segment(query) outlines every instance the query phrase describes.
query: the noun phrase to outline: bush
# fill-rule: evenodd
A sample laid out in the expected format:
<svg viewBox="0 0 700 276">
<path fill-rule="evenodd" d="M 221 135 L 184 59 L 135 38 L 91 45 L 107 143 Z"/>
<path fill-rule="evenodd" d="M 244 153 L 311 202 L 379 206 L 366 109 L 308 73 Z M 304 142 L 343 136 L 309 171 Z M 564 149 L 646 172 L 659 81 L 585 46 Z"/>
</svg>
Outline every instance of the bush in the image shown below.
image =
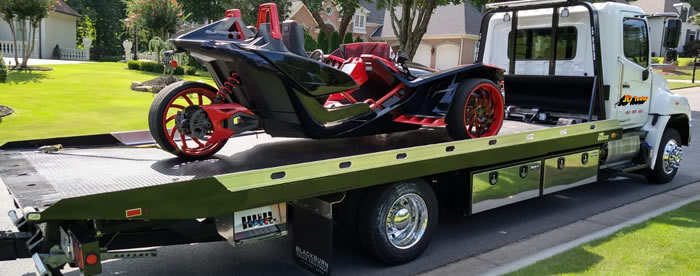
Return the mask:
<svg viewBox="0 0 700 276">
<path fill-rule="evenodd" d="M 116 62 L 120 61 L 124 59 L 123 56 L 103 56 L 95 59 L 97 60 L 95 61 L 106 62 Z"/>
<path fill-rule="evenodd" d="M 8 73 L 8 66 L 6 65 L 1 53 L 0 54 L 0 83 L 5 83 L 7 79 Z"/>
<path fill-rule="evenodd" d="M 304 33 L 304 45 L 305 51 L 313 51 L 318 48 L 317 47 L 316 42 L 310 34 L 305 30 Z"/>
<path fill-rule="evenodd" d="M 197 71 L 197 68 L 194 66 L 188 66 L 186 72 L 187 75 L 196 75 Z"/>
<path fill-rule="evenodd" d="M 156 73 L 160 73 L 162 74 L 164 69 L 162 64 L 155 62 L 146 61 L 142 61 L 140 65 L 140 70 L 145 71 Z"/>
<path fill-rule="evenodd" d="M 662 64 L 664 62 L 664 58 L 660 57 L 652 57 L 652 64 Z"/>
<path fill-rule="evenodd" d="M 358 36 L 355 40 L 354 42 L 357 42 L 355 43 L 360 42 L 364 42 L 363 39 Z"/>
<path fill-rule="evenodd" d="M 183 67 L 179 66 L 177 66 L 174 71 L 173 74 L 176 75 L 184 75 L 185 73 L 185 69 Z"/>
<path fill-rule="evenodd" d="M 329 53 L 328 46 L 328 39 L 326 33 L 322 30 L 318 33 L 317 42 L 316 48 L 320 49 L 325 53 Z"/>
<path fill-rule="evenodd" d="M 338 32 L 336 31 L 334 31 L 331 35 L 329 42 L 328 49 L 328 53 L 329 53 L 339 48 L 339 47 L 341 43 L 341 39 Z"/>
<path fill-rule="evenodd" d="M 127 68 L 131 70 L 140 70 L 140 68 L 141 62 L 139 61 L 131 60 L 127 62 Z"/>
<path fill-rule="evenodd" d="M 343 44 L 348 44 L 353 42 L 352 34 L 350 32 L 346 32 L 345 36 L 344 37 Z"/>
<path fill-rule="evenodd" d="M 696 56 L 700 54 L 700 40 L 694 40 L 696 41 L 691 41 L 687 43 L 683 46 L 683 55 L 686 57 L 692 57 Z"/>
<path fill-rule="evenodd" d="M 678 66 L 693 66 L 694 60 L 696 58 L 692 57 L 687 57 L 689 58 L 678 58 Z"/>
</svg>

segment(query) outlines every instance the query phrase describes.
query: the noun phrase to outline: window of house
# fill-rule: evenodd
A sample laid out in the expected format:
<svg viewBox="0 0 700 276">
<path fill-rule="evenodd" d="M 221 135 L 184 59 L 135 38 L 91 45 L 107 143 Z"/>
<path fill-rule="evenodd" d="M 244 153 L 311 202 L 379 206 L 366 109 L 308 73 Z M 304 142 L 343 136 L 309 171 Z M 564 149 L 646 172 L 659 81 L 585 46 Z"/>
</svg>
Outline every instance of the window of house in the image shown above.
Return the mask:
<svg viewBox="0 0 700 276">
<path fill-rule="evenodd" d="M 333 11 L 332 7 L 328 6 L 330 7 L 326 7 L 325 10 L 325 11 L 328 16 L 332 16 L 333 15 Z"/>
<path fill-rule="evenodd" d="M 518 30 L 516 39 L 517 43 L 515 56 L 517 60 L 549 60 L 552 54 L 551 47 L 551 38 L 552 40 L 551 28 L 542 28 L 540 29 L 526 29 Z M 557 49 L 556 58 L 560 60 L 567 60 L 572 59 L 576 56 L 577 40 L 577 31 L 575 27 L 560 27 L 557 31 L 557 41 L 556 45 Z M 509 34 L 508 52 L 512 52 L 512 44 L 510 40 L 511 35 Z"/>
<path fill-rule="evenodd" d="M 623 21 L 623 45 L 625 57 L 631 61 L 645 68 L 649 66 L 649 50 L 648 33 L 646 23 L 644 20 L 633 18 L 625 18 Z"/>
<path fill-rule="evenodd" d="M 366 16 L 361 14 L 355 14 L 353 18 L 353 28 L 356 30 L 363 31 L 365 30 Z"/>
</svg>

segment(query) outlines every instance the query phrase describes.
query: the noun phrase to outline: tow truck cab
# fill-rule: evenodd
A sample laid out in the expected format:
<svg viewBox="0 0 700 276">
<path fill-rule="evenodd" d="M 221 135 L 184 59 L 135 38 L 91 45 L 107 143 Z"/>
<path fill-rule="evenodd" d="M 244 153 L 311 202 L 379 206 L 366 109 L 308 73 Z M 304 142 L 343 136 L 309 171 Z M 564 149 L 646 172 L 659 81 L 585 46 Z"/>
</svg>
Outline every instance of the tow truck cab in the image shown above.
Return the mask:
<svg viewBox="0 0 700 276">
<path fill-rule="evenodd" d="M 654 167 L 660 143 L 665 129 L 670 128 L 678 132 L 683 145 L 690 144 L 690 108 L 686 98 L 672 93 L 666 80 L 652 69 L 651 52 L 658 53 L 660 48 L 677 48 L 680 22 L 664 14 L 664 28 L 655 28 L 656 33 L 651 32 L 648 21 L 650 17 L 640 7 L 612 2 L 594 3 L 563 1 L 519 1 L 489 4 L 491 11 L 484 15 L 477 61 L 508 69 L 503 83 L 507 118 L 520 118 L 530 121 L 547 121 L 562 124 L 609 119 L 615 119 L 620 122 L 628 137 L 626 145 L 639 144 L 650 149 L 650 168 Z M 663 45 L 650 45 L 651 40 Z M 650 16 L 656 19 L 660 16 Z"/>
</svg>

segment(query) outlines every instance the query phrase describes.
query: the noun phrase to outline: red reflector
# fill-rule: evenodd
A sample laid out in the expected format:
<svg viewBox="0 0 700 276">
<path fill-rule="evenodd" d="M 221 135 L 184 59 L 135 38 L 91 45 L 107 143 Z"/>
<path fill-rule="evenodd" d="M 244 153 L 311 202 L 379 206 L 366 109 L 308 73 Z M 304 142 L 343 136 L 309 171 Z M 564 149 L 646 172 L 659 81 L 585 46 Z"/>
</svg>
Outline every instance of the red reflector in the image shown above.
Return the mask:
<svg viewBox="0 0 700 276">
<path fill-rule="evenodd" d="M 141 208 L 138 208 L 134 209 L 126 210 L 126 216 L 127 218 L 131 217 L 140 216 L 142 215 L 142 211 Z"/>
<path fill-rule="evenodd" d="M 87 255 L 85 259 L 85 263 L 88 265 L 93 265 L 97 263 L 98 259 L 97 255 L 93 253 L 91 253 Z"/>
<path fill-rule="evenodd" d="M 178 66 L 178 64 L 176 60 L 172 60 L 171 62 L 171 66 L 174 68 Z"/>
</svg>

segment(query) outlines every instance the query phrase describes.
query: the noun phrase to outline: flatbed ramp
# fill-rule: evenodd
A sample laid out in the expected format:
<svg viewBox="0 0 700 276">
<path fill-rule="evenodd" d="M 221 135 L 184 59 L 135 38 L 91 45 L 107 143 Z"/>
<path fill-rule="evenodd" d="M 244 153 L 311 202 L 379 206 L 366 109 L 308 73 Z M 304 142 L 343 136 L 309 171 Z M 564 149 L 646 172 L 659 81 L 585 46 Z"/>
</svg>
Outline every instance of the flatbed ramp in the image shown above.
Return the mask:
<svg viewBox="0 0 700 276">
<path fill-rule="evenodd" d="M 29 150 L 0 151 L 0 177 L 13 195 L 20 208 L 30 207 L 42 220 L 73 219 L 124 219 L 125 209 L 144 208 L 144 215 L 138 219 L 176 219 L 214 216 L 228 212 L 353 189 L 415 177 L 533 158 L 562 151 L 599 145 L 612 137 L 621 136 L 622 129 L 617 121 L 604 121 L 560 127 L 549 127 L 510 121 L 506 122 L 499 136 L 461 141 L 451 141 L 442 129 L 429 129 L 375 136 L 324 140 L 274 138 L 264 135 L 233 138 L 215 157 L 207 160 L 184 163 L 168 153 L 152 147 L 114 147 L 67 149 L 50 154 Z"/>
</svg>

